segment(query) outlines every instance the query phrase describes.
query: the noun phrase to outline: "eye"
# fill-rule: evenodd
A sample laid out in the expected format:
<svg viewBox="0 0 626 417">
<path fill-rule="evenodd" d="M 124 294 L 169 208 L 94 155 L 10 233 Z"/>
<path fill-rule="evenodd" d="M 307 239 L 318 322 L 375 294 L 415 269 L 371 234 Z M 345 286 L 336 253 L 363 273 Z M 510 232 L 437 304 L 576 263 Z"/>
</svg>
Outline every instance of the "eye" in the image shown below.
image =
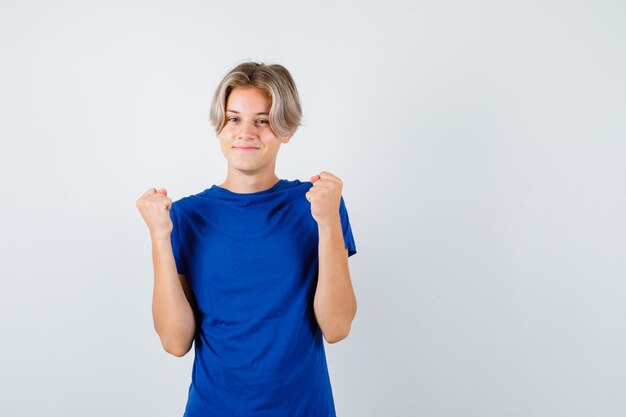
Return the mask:
<svg viewBox="0 0 626 417">
<path fill-rule="evenodd" d="M 226 120 L 229 121 L 229 122 L 234 119 L 237 119 L 237 117 L 231 117 Z"/>
<path fill-rule="evenodd" d="M 265 119 L 261 119 L 257 121 L 261 124 L 269 124 L 269 121 Z"/>
</svg>

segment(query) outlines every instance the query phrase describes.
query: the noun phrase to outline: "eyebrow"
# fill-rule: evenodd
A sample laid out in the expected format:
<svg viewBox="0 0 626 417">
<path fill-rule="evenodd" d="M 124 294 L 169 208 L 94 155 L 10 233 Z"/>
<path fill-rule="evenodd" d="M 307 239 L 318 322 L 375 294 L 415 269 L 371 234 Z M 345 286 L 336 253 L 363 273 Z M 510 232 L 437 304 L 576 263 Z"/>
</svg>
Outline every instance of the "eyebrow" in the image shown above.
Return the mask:
<svg viewBox="0 0 626 417">
<path fill-rule="evenodd" d="M 263 112 L 260 112 L 255 114 L 259 115 L 269 115 L 269 113 Z M 230 112 L 234 113 L 239 114 L 240 112 L 233 110 L 226 110 L 226 112 Z"/>
</svg>

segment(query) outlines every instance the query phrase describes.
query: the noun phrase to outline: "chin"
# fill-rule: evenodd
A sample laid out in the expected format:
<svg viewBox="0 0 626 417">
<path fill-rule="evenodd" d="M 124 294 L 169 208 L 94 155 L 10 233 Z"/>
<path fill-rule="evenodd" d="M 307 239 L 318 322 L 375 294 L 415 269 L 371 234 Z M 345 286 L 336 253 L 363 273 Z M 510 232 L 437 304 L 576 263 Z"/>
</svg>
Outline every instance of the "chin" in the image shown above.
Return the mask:
<svg viewBox="0 0 626 417">
<path fill-rule="evenodd" d="M 242 171 L 253 171 L 258 170 L 261 166 L 262 165 L 254 164 L 245 164 L 239 163 L 236 161 L 231 161 L 230 166 L 235 169 Z"/>
</svg>

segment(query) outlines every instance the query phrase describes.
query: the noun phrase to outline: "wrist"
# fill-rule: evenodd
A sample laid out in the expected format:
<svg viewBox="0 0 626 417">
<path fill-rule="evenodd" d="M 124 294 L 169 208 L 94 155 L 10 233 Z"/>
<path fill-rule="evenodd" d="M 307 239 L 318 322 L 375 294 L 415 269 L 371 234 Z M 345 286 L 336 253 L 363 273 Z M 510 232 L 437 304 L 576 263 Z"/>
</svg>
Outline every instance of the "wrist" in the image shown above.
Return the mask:
<svg viewBox="0 0 626 417">
<path fill-rule="evenodd" d="M 170 242 L 170 233 L 168 232 L 157 232 L 153 233 L 150 233 L 150 235 L 151 239 L 154 244 L 160 244 L 168 242 Z"/>
<path fill-rule="evenodd" d="M 318 230 L 321 231 L 332 231 L 337 229 L 338 227 L 341 231 L 341 219 L 338 213 L 337 215 L 327 219 L 325 219 L 318 221 Z"/>
</svg>

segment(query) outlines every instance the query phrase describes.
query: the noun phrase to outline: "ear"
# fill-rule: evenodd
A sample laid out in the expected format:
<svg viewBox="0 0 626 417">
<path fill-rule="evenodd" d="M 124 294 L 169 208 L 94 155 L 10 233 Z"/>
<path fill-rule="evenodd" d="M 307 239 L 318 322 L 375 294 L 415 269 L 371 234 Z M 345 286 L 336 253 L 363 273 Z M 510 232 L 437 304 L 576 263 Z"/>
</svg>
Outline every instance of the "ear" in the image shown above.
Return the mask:
<svg viewBox="0 0 626 417">
<path fill-rule="evenodd" d="M 288 143 L 290 140 L 292 136 L 293 135 L 288 135 L 290 136 L 287 136 L 280 138 L 281 142 L 284 144 Z"/>
</svg>

